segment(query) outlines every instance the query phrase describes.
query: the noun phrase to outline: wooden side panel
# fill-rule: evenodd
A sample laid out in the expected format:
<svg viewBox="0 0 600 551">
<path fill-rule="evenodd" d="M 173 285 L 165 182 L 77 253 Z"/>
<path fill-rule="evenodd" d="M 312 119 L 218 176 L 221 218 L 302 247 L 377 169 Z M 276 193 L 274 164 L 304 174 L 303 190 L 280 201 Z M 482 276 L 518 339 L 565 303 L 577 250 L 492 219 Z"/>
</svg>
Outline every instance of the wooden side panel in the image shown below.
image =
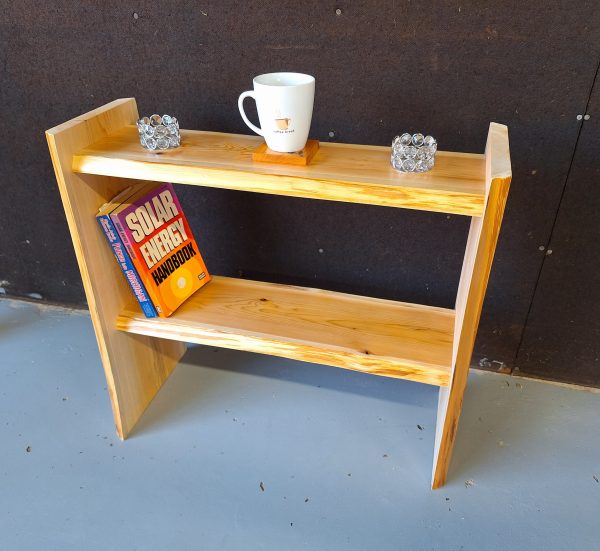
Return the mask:
<svg viewBox="0 0 600 551">
<path fill-rule="evenodd" d="M 131 297 L 131 293 L 96 223 L 95 215 L 100 205 L 131 183 L 123 179 L 76 174 L 71 171 L 73 153 L 125 125 L 131 124 L 137 117 L 137 108 L 134 98 L 115 101 L 47 131 L 46 135 L 63 204 L 78 262 L 105 372 L 118 435 L 123 439 L 127 436 L 142 413 L 175 366 L 186 348 L 181 343 L 143 336 L 126 334 L 116 330 L 115 321 L 121 309 Z"/>
<path fill-rule="evenodd" d="M 486 190 L 487 198 L 483 217 L 474 217 L 471 223 L 457 296 L 453 356 L 453 370 L 450 387 L 440 388 L 435 443 L 432 488 L 439 488 L 445 483 L 457 430 L 469 368 L 489 276 L 506 203 L 511 179 L 512 178 L 507 126 L 491 123 L 486 148 Z"/>
</svg>

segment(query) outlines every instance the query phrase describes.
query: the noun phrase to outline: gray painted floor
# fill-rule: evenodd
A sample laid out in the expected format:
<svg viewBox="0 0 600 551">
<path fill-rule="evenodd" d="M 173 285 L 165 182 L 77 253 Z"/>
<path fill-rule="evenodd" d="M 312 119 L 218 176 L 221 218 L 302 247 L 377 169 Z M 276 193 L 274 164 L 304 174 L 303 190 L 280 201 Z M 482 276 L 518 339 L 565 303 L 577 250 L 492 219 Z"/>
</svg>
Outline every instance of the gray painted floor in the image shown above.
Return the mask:
<svg viewBox="0 0 600 551">
<path fill-rule="evenodd" d="M 132 550 L 485 550 L 548 549 L 597 550 L 600 546 L 600 395 L 538 382 L 478 372 L 471 374 L 448 486 L 435 492 L 429 490 L 437 388 L 264 356 L 202 347 L 192 348 L 145 414 L 134 435 L 124 443 L 116 439 L 103 375 L 88 314 L 2 299 L 0 309 L 0 551 Z"/>
</svg>

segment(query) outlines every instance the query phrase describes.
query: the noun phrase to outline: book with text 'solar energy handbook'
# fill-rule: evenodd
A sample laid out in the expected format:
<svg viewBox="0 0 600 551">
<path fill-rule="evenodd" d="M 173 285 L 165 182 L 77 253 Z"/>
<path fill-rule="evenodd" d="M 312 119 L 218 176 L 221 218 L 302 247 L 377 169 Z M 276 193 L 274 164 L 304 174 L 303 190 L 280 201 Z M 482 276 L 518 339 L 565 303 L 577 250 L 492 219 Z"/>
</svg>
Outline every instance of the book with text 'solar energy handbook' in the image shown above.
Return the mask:
<svg viewBox="0 0 600 551">
<path fill-rule="evenodd" d="M 148 184 L 141 187 L 110 213 L 110 217 L 150 299 L 159 317 L 168 317 L 190 296 L 209 281 L 210 277 L 186 218 L 183 213 L 172 184 Z"/>
</svg>

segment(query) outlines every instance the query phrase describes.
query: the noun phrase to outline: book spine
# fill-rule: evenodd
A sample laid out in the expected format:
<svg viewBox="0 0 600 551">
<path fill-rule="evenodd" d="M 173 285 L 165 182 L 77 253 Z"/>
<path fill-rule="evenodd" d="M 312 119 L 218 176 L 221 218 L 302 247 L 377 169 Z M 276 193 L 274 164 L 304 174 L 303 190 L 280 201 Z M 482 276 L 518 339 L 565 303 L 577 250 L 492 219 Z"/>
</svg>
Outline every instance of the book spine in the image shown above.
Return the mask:
<svg viewBox="0 0 600 551">
<path fill-rule="evenodd" d="M 157 317 L 157 312 L 152 302 L 149 298 L 147 291 L 140 278 L 138 273 L 133 264 L 128 252 L 124 249 L 123 244 L 115 227 L 109 215 L 99 215 L 97 220 L 104 234 L 123 273 L 142 309 L 146 317 L 151 318 Z"/>
<path fill-rule="evenodd" d="M 143 278 L 145 274 L 143 264 L 136 253 L 135 248 L 131 242 L 123 226 L 123 221 L 119 214 L 117 214 L 110 217 L 114 227 L 127 252 L 129 257 L 141 280 L 146 282 L 146 288 L 149 297 L 152 302 L 153 306 L 158 317 L 168 317 L 163 308 L 160 302 L 160 298 L 154 289 L 147 287 L 152 284 Z"/>
<path fill-rule="evenodd" d="M 135 251 L 130 242 L 126 232 L 124 230 L 121 222 L 117 216 L 113 217 L 110 217 L 111 224 L 116 230 L 132 261 L 135 261 L 137 258 Z"/>
</svg>

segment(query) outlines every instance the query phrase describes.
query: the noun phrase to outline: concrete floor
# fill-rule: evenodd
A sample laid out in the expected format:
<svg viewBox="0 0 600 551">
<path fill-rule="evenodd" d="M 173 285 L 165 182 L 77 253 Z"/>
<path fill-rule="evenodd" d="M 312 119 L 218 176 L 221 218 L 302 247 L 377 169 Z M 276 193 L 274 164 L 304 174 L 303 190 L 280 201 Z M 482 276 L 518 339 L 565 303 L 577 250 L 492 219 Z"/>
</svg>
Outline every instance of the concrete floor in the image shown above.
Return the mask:
<svg viewBox="0 0 600 551">
<path fill-rule="evenodd" d="M 141 420 L 133 436 L 123 443 L 115 436 L 107 392 L 88 314 L 4 299 L 0 301 L 0 551 L 293 550 L 595 550 L 600 549 L 600 394 L 477 371 L 471 374 L 448 484 L 436 492 L 429 490 L 437 389 L 425 385 L 370 376 L 339 369 L 238 352 L 202 347 L 192 347 Z"/>
</svg>

